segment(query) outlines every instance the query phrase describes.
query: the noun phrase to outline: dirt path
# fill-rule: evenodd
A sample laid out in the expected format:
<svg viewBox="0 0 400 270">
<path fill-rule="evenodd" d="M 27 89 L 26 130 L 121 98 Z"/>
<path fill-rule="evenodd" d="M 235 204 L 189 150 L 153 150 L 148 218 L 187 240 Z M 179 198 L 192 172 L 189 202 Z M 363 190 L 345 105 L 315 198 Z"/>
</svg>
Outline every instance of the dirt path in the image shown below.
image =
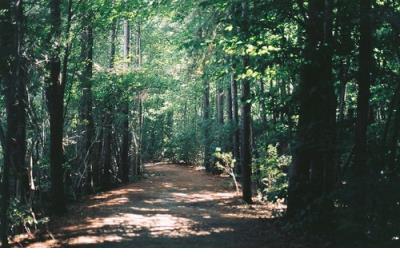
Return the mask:
<svg viewBox="0 0 400 270">
<path fill-rule="evenodd" d="M 88 197 L 84 202 L 74 204 L 69 211 L 68 215 L 50 224 L 50 232 L 45 235 L 42 240 L 34 240 L 26 246 L 31 247 L 278 247 L 299 246 L 286 235 L 282 233 L 277 222 L 272 216 L 274 207 L 259 203 L 251 206 L 245 205 L 229 186 L 229 180 L 208 175 L 201 171 L 182 166 L 162 164 L 150 164 L 146 166 L 148 177 L 142 181 L 107 192 Z"/>
</svg>

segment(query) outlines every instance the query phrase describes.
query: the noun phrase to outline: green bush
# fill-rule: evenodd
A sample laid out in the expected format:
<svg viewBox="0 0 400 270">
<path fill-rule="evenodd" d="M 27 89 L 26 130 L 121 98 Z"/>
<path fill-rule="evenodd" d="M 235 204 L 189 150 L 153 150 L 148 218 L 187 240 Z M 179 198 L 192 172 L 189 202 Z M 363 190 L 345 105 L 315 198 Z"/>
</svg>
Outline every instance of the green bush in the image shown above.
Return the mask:
<svg viewBox="0 0 400 270">
<path fill-rule="evenodd" d="M 291 156 L 287 155 L 278 155 L 278 146 L 268 145 L 264 156 L 259 159 L 259 169 L 260 173 L 258 181 L 259 192 L 263 199 L 270 201 L 275 202 L 279 199 L 287 199 L 288 183 L 288 168 L 291 162 Z"/>
<path fill-rule="evenodd" d="M 219 173 L 225 173 L 229 175 L 232 179 L 235 186 L 236 192 L 239 193 L 239 185 L 236 179 L 236 177 L 234 171 L 235 164 L 236 160 L 233 157 L 232 153 L 226 153 L 222 152 L 221 148 L 216 148 L 216 150 L 214 154 L 213 155 L 213 165 Z"/>
<path fill-rule="evenodd" d="M 30 233 L 32 229 L 37 229 L 38 225 L 43 224 L 48 222 L 48 218 L 37 219 L 34 213 L 31 208 L 30 208 L 25 204 L 20 202 L 18 199 L 14 198 L 10 203 L 8 214 L 10 226 L 10 231 L 14 234 L 24 231 Z"/>
</svg>

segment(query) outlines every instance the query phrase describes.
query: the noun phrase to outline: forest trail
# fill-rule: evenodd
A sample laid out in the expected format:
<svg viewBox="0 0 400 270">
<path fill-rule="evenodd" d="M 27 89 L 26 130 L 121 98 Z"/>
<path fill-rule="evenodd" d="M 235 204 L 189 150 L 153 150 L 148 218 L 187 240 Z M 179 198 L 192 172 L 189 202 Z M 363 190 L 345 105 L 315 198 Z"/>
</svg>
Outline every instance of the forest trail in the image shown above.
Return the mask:
<svg viewBox="0 0 400 270">
<path fill-rule="evenodd" d="M 194 168 L 168 164 L 147 164 L 146 169 L 147 177 L 139 182 L 134 183 L 106 192 L 88 197 L 81 202 L 72 204 L 67 215 L 50 223 L 48 232 L 44 234 L 38 239 L 33 239 L 21 241 L 20 245 L 31 247 L 280 247 L 301 246 L 279 229 L 279 221 L 272 217 L 277 207 L 257 202 L 251 206 L 245 205 L 232 189 L 229 179 L 210 175 Z"/>
</svg>

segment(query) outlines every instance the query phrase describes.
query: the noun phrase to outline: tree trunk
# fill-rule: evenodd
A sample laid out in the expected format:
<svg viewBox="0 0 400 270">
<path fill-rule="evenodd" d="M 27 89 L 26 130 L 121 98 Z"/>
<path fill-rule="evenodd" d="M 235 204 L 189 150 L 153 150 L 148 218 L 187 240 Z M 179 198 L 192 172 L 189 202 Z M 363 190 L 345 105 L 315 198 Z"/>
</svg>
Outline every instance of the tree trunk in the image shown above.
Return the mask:
<svg viewBox="0 0 400 270">
<path fill-rule="evenodd" d="M 129 120 L 129 103 L 127 99 L 127 96 L 123 96 L 122 107 L 121 113 L 123 118 L 122 123 L 122 139 L 120 163 L 120 174 L 121 180 L 125 183 L 129 183 L 129 170 L 130 166 L 129 155 L 130 143 Z M 123 49 L 124 53 L 124 57 L 126 72 L 128 72 L 130 55 L 130 29 L 128 20 L 124 20 L 124 47 Z"/>
<path fill-rule="evenodd" d="M 104 123 L 104 144 L 102 148 L 102 157 L 103 161 L 101 181 L 101 185 L 103 190 L 109 189 L 112 185 L 111 179 L 112 163 L 112 147 L 111 149 L 112 141 L 112 115 L 111 106 L 110 104 L 106 104 L 107 108 L 106 109 Z"/>
<path fill-rule="evenodd" d="M 367 172 L 367 131 L 370 108 L 369 103 L 370 96 L 371 76 L 373 62 L 372 57 L 372 40 L 371 9 L 372 5 L 370 0 L 360 0 L 360 30 L 359 63 L 359 69 L 358 80 L 359 88 L 357 102 L 357 116 L 355 130 L 354 161 L 354 170 L 355 192 L 353 204 L 353 208 L 357 217 L 355 217 L 357 223 L 364 227 L 365 223 L 364 217 L 365 215 L 365 209 Z"/>
<path fill-rule="evenodd" d="M 396 174 L 397 155 L 398 151 L 398 144 L 400 132 L 400 100 L 399 98 L 396 105 L 396 111 L 393 123 L 393 129 L 391 138 L 388 147 L 389 151 L 388 162 L 388 166 L 389 172 L 393 179 L 395 178 Z"/>
<path fill-rule="evenodd" d="M 53 46 L 50 56 L 49 65 L 50 75 L 49 80 L 49 84 L 46 90 L 47 103 L 50 119 L 50 165 L 51 187 L 51 197 L 52 199 L 51 206 L 53 214 L 62 214 L 66 211 L 66 207 L 64 193 L 64 169 L 63 164 L 64 160 L 63 143 L 64 109 L 64 92 L 61 85 L 61 63 L 59 58 L 61 46 L 61 19 L 60 0 L 50 0 L 50 18 L 51 26 L 50 30 L 52 35 L 51 43 Z"/>
<path fill-rule="evenodd" d="M 144 119 L 143 112 L 143 97 L 142 95 L 139 91 L 137 95 L 138 103 L 138 123 L 137 136 L 136 155 L 135 160 L 136 158 L 136 166 L 135 164 L 136 169 L 135 174 L 140 176 L 143 170 L 142 166 L 143 166 L 142 154 L 143 134 L 143 123 Z M 142 58 L 141 43 L 142 39 L 141 34 L 141 26 L 139 21 L 137 24 L 136 51 L 137 57 L 137 67 L 140 68 L 142 64 Z"/>
<path fill-rule="evenodd" d="M 142 171 L 142 154 L 143 134 L 143 119 L 144 121 L 143 114 L 143 98 L 141 94 L 139 92 L 138 99 L 138 107 L 139 105 L 138 116 L 139 121 L 138 130 L 138 134 L 137 153 L 137 164 L 136 166 L 137 170 L 136 174 L 139 175 L 141 175 Z"/>
<path fill-rule="evenodd" d="M 112 183 L 111 181 L 112 161 L 112 144 L 113 114 L 113 106 L 110 95 L 105 101 L 104 129 L 104 143 L 102 149 L 102 158 L 103 162 L 102 166 L 101 187 L 105 190 L 111 187 Z M 113 19 L 111 26 L 110 35 L 110 52 L 109 67 L 111 71 L 114 67 L 114 64 L 116 51 L 116 47 L 115 43 L 116 39 L 116 19 Z M 114 6 L 114 0 L 113 1 Z"/>
<path fill-rule="evenodd" d="M 218 91 L 218 100 L 217 98 L 218 106 L 218 122 L 220 126 L 223 126 L 224 124 L 224 92 L 222 87 L 223 86 L 219 87 L 217 91 Z"/>
<path fill-rule="evenodd" d="M 141 25 L 139 21 L 137 24 L 137 29 L 136 46 L 137 64 L 137 65 L 139 68 L 142 64 L 142 59 L 141 44 L 142 40 L 141 33 Z"/>
<path fill-rule="evenodd" d="M 340 127 L 341 131 L 343 127 L 343 122 L 345 118 L 345 113 L 344 115 L 345 109 L 345 99 L 346 95 L 347 75 L 347 65 L 345 61 L 341 61 L 341 63 L 339 71 L 340 80 L 339 93 L 339 113 L 338 120 Z"/>
<path fill-rule="evenodd" d="M 232 97 L 232 90 L 229 81 L 230 78 L 228 78 L 228 84 L 226 88 L 227 106 L 226 105 L 227 112 L 227 116 L 230 130 L 234 131 L 233 130 L 234 125 L 233 118 L 233 111 L 232 106 L 233 102 Z M 232 154 L 234 157 L 233 148 L 233 136 L 230 136 L 228 139 L 228 149 Z"/>
<path fill-rule="evenodd" d="M 10 153 L 12 141 L 10 125 L 13 125 L 13 119 L 15 115 L 11 115 L 10 112 L 12 102 L 15 102 L 14 87 L 11 75 L 12 69 L 11 60 L 13 52 L 13 45 L 12 41 L 15 33 L 11 21 L 11 10 L 9 1 L 0 1 L 0 8 L 3 12 L 0 15 L 0 63 L 0 83 L 3 89 L 5 96 L 7 123 L 7 130 L 5 136 L 5 144 L 3 160 L 3 176 L 0 177 L 1 183 L 1 194 L 0 233 L 2 247 L 8 247 L 8 228 L 9 222 L 7 213 L 9 207 L 10 191 L 9 187 L 10 177 Z"/>
<path fill-rule="evenodd" d="M 92 113 L 92 91 L 93 47 L 92 15 L 90 10 L 83 22 L 83 29 L 81 39 L 81 58 L 84 67 L 80 77 L 83 99 L 82 110 L 83 112 L 82 117 L 85 133 L 84 146 L 84 150 L 82 154 L 83 164 L 85 164 L 84 175 L 85 179 L 84 184 L 86 192 L 94 192 L 93 165 L 95 157 L 93 153 L 94 143 L 94 121 Z"/>
<path fill-rule="evenodd" d="M 248 203 L 252 203 L 252 194 L 251 179 L 252 171 L 251 167 L 252 162 L 251 145 L 251 98 L 250 83 L 249 79 L 245 78 L 242 81 L 242 87 L 241 108 L 242 112 L 241 141 L 241 179 L 243 190 L 243 200 Z M 249 31 L 248 18 L 248 5 L 247 0 L 242 3 L 243 15 L 242 32 L 247 36 Z M 242 59 L 244 68 L 249 67 L 249 57 L 246 53 Z"/>
<path fill-rule="evenodd" d="M 203 93 L 203 115 L 204 137 L 204 165 L 207 172 L 210 172 L 211 170 L 210 157 L 211 159 L 210 148 L 210 135 L 209 131 L 210 113 L 210 87 L 208 83 L 205 83 Z"/>
<path fill-rule="evenodd" d="M 317 218 L 315 224 L 324 229 L 330 224 L 333 205 L 330 197 L 336 177 L 335 153 L 336 143 L 336 98 L 333 87 L 332 68 L 332 8 L 331 1 L 323 0 L 311 0 L 308 9 L 309 18 L 306 23 L 306 38 L 304 52 L 304 63 L 301 69 L 299 91 L 298 95 L 300 108 L 300 116 L 291 177 L 289 182 L 288 213 L 290 217 L 298 216 L 307 209 L 307 214 Z"/>
<path fill-rule="evenodd" d="M 261 115 L 262 125 L 263 129 L 267 128 L 267 111 L 265 103 L 265 98 L 266 96 L 264 83 L 263 79 L 260 79 L 259 84 L 260 82 L 260 99 Z"/>
<path fill-rule="evenodd" d="M 233 130 L 232 138 L 233 144 L 233 156 L 236 162 L 235 163 L 235 174 L 240 175 L 240 137 L 239 121 L 238 104 L 238 90 L 236 77 L 234 73 L 232 73 L 231 76 L 231 86 L 232 98 L 232 102 Z"/>
<path fill-rule="evenodd" d="M 16 32 L 15 34 L 16 38 L 15 42 L 16 48 L 15 67 L 14 76 L 16 84 L 16 115 L 17 127 L 15 139 L 15 145 L 14 163 L 17 182 L 16 190 L 15 190 L 17 197 L 20 201 L 25 202 L 27 192 L 29 188 L 28 177 L 28 170 L 26 162 L 26 149 L 27 145 L 26 140 L 26 107 L 28 102 L 27 100 L 26 77 L 26 62 L 24 56 L 24 44 L 25 22 L 23 11 L 23 0 L 15 1 L 14 12 Z"/>
</svg>

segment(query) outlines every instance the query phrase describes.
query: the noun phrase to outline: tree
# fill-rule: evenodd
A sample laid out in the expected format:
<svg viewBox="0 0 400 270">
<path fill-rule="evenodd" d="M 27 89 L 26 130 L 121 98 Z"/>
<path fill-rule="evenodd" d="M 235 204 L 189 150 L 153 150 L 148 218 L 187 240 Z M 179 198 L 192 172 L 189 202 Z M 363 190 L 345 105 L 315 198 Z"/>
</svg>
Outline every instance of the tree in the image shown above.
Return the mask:
<svg viewBox="0 0 400 270">
<path fill-rule="evenodd" d="M 51 47 L 48 66 L 49 70 L 48 86 L 46 90 L 46 95 L 50 121 L 50 174 L 51 180 L 52 212 L 57 215 L 62 214 L 66 211 L 66 207 L 64 191 L 64 160 L 63 139 L 64 117 L 64 90 L 61 83 L 61 63 L 60 59 L 61 47 L 61 4 L 60 0 L 52 0 L 49 2 L 50 6 L 50 24 L 51 38 L 50 43 Z"/>
<path fill-rule="evenodd" d="M 361 226 L 364 226 L 365 204 L 365 194 L 367 183 L 366 181 L 368 177 L 367 169 L 367 159 L 368 155 L 367 150 L 367 130 L 369 119 L 370 110 L 369 101 L 370 97 L 371 77 L 373 63 L 372 44 L 372 33 L 371 16 L 372 0 L 360 0 L 360 34 L 359 57 L 359 69 L 358 80 L 359 88 L 357 100 L 357 117 L 355 129 L 354 158 L 354 181 L 356 181 L 355 189 L 355 193 L 353 205 L 356 209 L 355 210 L 356 222 L 360 223 Z"/>
<path fill-rule="evenodd" d="M 252 202 L 251 172 L 251 159 L 252 161 L 251 152 L 251 101 L 250 82 L 248 78 L 244 78 L 242 81 L 242 88 L 241 105 L 242 111 L 241 118 L 242 116 L 241 131 L 241 180 L 243 188 L 243 200 L 248 203 Z M 242 17 L 243 21 L 241 26 L 241 30 L 244 35 L 247 36 L 249 31 L 248 18 L 248 4 L 246 0 L 242 4 Z M 249 65 L 249 57 L 246 53 L 243 57 L 243 66 L 245 70 Z"/>
<path fill-rule="evenodd" d="M 124 96 L 123 99 L 122 107 L 121 111 L 122 115 L 122 136 L 120 170 L 119 174 L 123 182 L 125 183 L 129 182 L 129 170 L 130 166 L 129 155 L 130 143 L 129 120 L 129 104 L 126 96 Z M 125 63 L 125 68 L 127 72 L 129 67 L 130 57 L 130 28 L 128 20 L 124 20 L 124 40 L 123 55 Z M 128 89 L 125 90 L 128 91 Z"/>
<path fill-rule="evenodd" d="M 15 100 L 9 100 L 13 98 L 15 93 L 12 88 L 10 77 L 11 68 L 12 46 L 11 40 L 13 40 L 14 31 L 11 21 L 11 9 L 9 1 L 2 1 L 0 4 L 0 10 L 5 11 L 0 14 L 0 64 L 0 82 L 6 98 L 7 116 L 7 131 L 5 137 L 5 145 L 3 161 L 4 170 L 3 175 L 1 178 L 1 207 L 0 220 L 1 224 L 0 233 L 2 247 L 8 247 L 8 230 L 9 222 L 7 213 L 8 213 L 10 194 L 9 190 L 10 166 L 11 166 L 10 159 L 11 135 L 9 131 L 9 125 L 12 124 L 12 116 L 9 114 L 11 105 Z"/>
<path fill-rule="evenodd" d="M 4 169 L 4 174 L 2 182 L 2 207 L 1 220 L 3 220 L 1 233 L 3 246 L 7 246 L 7 234 L 8 230 L 7 221 L 8 219 L 7 214 L 10 197 L 15 197 L 19 200 L 25 202 L 26 196 L 28 189 L 28 173 L 25 160 L 26 156 L 26 105 L 27 105 L 25 64 L 24 53 L 24 22 L 23 1 L 9 2 L 5 1 L 0 9 L 5 11 L 1 19 L 1 28 L 4 34 L 1 40 L 5 42 L 1 44 L 0 48 L 3 52 L 1 56 L 2 63 L 0 78 L 2 78 L 4 90 L 6 107 L 7 121 L 7 130 L 5 138 Z"/>
<path fill-rule="evenodd" d="M 90 6 L 87 16 L 83 18 L 81 40 L 81 57 L 83 65 L 83 70 L 80 77 L 83 98 L 82 101 L 82 118 L 84 129 L 85 139 L 84 137 L 83 145 L 82 160 L 84 165 L 85 189 L 90 192 L 94 192 L 94 181 L 98 181 L 94 178 L 94 174 L 93 170 L 94 166 L 95 158 L 93 149 L 95 141 L 95 126 L 92 113 L 93 99 L 92 95 L 93 53 L 93 32 L 92 21 L 93 15 Z"/>
<path fill-rule="evenodd" d="M 293 217 L 298 215 L 306 209 L 310 209 L 310 215 L 316 217 L 320 226 L 325 227 L 331 222 L 332 204 L 331 194 L 335 181 L 335 177 L 336 119 L 336 98 L 333 87 L 332 68 L 332 2 L 323 0 L 310 0 L 308 6 L 307 13 L 309 17 L 306 22 L 305 37 L 303 55 L 304 59 L 301 68 L 298 98 L 299 102 L 300 116 L 291 176 L 289 184 L 288 205 L 288 215 Z"/>
<path fill-rule="evenodd" d="M 235 173 L 240 174 L 240 137 L 239 123 L 238 102 L 238 88 L 235 73 L 231 72 L 231 88 L 232 96 L 233 126 L 234 127 L 232 136 L 233 138 L 233 154 L 235 161 L 236 159 L 235 166 Z"/>
<path fill-rule="evenodd" d="M 112 148 L 113 126 L 113 105 L 111 99 L 111 94 L 107 94 L 105 101 L 104 119 L 103 140 L 104 140 L 102 150 L 103 153 L 102 156 L 103 163 L 102 168 L 101 185 L 103 189 L 107 189 L 111 187 L 112 153 Z M 110 43 L 109 60 L 108 67 L 111 72 L 114 68 L 115 57 L 116 51 L 116 28 L 117 22 L 115 18 L 112 19 L 110 34 Z M 114 0 L 112 2 L 112 7 L 114 7 L 115 3 Z"/>
<path fill-rule="evenodd" d="M 204 83 L 203 102 L 203 115 L 204 143 L 204 165 L 207 172 L 211 171 L 211 167 L 210 160 L 211 156 L 210 149 L 210 136 L 209 131 L 210 109 L 210 87 L 208 83 Z"/>
</svg>

